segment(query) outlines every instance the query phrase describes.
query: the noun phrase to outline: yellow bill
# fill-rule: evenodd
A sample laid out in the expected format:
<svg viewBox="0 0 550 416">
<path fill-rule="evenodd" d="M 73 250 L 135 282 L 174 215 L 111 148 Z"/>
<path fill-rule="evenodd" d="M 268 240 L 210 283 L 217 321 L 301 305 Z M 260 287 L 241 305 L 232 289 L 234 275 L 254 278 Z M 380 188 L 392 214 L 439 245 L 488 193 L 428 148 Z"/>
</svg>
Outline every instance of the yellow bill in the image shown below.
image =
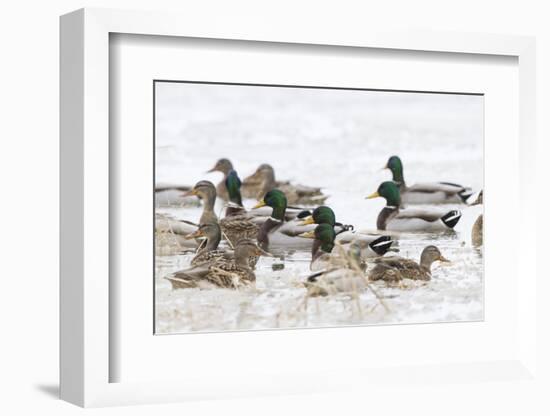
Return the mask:
<svg viewBox="0 0 550 416">
<path fill-rule="evenodd" d="M 366 199 L 371 199 L 375 198 L 380 197 L 380 194 L 377 192 L 375 192 L 366 197 Z"/>
<path fill-rule="evenodd" d="M 258 201 L 256 205 L 251 209 L 254 209 L 259 208 L 264 206 L 267 204 L 263 201 L 265 200 L 260 200 L 262 201 Z"/>
<path fill-rule="evenodd" d="M 308 216 L 299 223 L 301 225 L 305 225 L 314 224 L 315 222 L 313 218 L 313 216 Z"/>
<path fill-rule="evenodd" d="M 314 230 L 299 234 L 298 236 L 304 238 L 309 238 L 313 239 L 315 238 L 315 234 Z"/>
</svg>

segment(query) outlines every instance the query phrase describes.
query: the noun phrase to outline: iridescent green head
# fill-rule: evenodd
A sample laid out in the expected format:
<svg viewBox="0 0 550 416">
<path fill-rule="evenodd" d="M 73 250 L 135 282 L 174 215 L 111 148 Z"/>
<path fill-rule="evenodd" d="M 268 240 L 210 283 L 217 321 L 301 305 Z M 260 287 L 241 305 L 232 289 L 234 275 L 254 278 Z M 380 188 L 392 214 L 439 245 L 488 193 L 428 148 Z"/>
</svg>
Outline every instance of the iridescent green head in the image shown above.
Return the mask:
<svg viewBox="0 0 550 416">
<path fill-rule="evenodd" d="M 404 184 L 404 178 L 402 161 L 399 157 L 394 155 L 389 158 L 385 167 L 385 168 L 390 170 L 392 173 L 392 180 L 400 184 Z"/>
<path fill-rule="evenodd" d="M 320 206 L 315 209 L 312 214 L 313 219 L 316 224 L 328 224 L 334 227 L 335 223 L 335 216 L 334 212 L 330 207 L 326 206 Z"/>
<path fill-rule="evenodd" d="M 401 202 L 400 197 L 400 191 L 398 186 L 395 182 L 391 181 L 386 181 L 379 186 L 377 191 L 365 198 L 370 199 L 380 197 L 385 198 L 387 206 L 399 207 Z"/>
<path fill-rule="evenodd" d="M 323 223 L 318 225 L 315 229 L 314 236 L 315 234 L 315 240 L 319 242 L 321 250 L 325 252 L 330 253 L 334 247 L 334 242 L 336 235 L 333 226 L 327 223 Z"/>
<path fill-rule="evenodd" d="M 237 174 L 236 170 L 231 170 L 228 174 L 225 180 L 225 184 L 228 192 L 229 200 L 233 203 L 243 207 L 241 194 L 240 190 L 241 186 L 241 181 Z"/>
<path fill-rule="evenodd" d="M 313 213 L 306 218 L 301 222 L 301 225 L 314 224 L 321 224 L 325 223 L 333 226 L 336 224 L 334 211 L 330 207 L 326 206 L 318 206 L 313 212 Z"/>
<path fill-rule="evenodd" d="M 287 206 L 287 198 L 283 192 L 277 189 L 273 189 L 266 193 L 262 200 L 258 202 L 254 208 L 258 208 L 266 205 L 272 207 L 273 209 L 272 217 L 283 222 Z"/>
</svg>

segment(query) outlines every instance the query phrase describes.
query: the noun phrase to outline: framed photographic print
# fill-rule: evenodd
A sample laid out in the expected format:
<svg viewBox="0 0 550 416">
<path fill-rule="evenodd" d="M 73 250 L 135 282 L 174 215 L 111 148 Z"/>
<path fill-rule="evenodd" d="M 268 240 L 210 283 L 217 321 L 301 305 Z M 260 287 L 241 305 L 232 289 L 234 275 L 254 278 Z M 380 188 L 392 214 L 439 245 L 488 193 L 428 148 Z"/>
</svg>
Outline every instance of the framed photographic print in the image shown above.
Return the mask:
<svg viewBox="0 0 550 416">
<path fill-rule="evenodd" d="M 88 9 L 61 17 L 61 186 L 62 190 L 61 331 L 61 396 L 82 407 L 275 394 L 318 392 L 378 386 L 398 378 L 402 383 L 525 380 L 533 378 L 536 310 L 532 301 L 537 275 L 525 241 L 535 241 L 534 217 L 522 214 L 535 198 L 526 170 L 533 159 L 534 49 L 532 38 L 464 34 L 328 32 L 318 27 L 305 36 L 298 28 L 255 24 L 243 18 L 238 31 L 232 22 L 220 20 L 204 25 L 190 16 Z M 510 240 L 501 237 L 503 228 L 526 230 L 510 257 Z M 520 198 L 510 199 L 511 188 Z"/>
</svg>

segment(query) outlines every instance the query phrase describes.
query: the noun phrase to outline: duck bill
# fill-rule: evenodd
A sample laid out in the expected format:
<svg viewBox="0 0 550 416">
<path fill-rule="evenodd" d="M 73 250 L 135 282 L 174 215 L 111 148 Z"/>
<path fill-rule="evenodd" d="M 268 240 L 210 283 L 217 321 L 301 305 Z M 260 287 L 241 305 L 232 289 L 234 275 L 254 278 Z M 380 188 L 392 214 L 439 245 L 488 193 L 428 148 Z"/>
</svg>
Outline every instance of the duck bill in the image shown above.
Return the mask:
<svg viewBox="0 0 550 416">
<path fill-rule="evenodd" d="M 300 225 L 305 225 L 314 224 L 315 222 L 312 216 L 309 216 L 307 217 L 298 224 Z"/>
<path fill-rule="evenodd" d="M 313 239 L 315 238 L 315 233 L 316 232 L 312 231 L 314 230 L 299 234 L 298 237 L 304 238 L 308 238 Z"/>
<path fill-rule="evenodd" d="M 216 166 L 206 171 L 205 173 L 209 173 L 216 172 L 217 170 Z"/>
<path fill-rule="evenodd" d="M 258 203 L 251 209 L 255 209 L 260 208 L 266 205 L 266 203 L 262 200 L 260 201 L 256 202 Z"/>
<path fill-rule="evenodd" d="M 184 239 L 189 240 L 196 238 L 203 237 L 205 236 L 205 235 L 202 230 L 199 229 L 194 232 L 184 237 Z"/>
<path fill-rule="evenodd" d="M 182 197 L 196 196 L 197 194 L 195 190 L 196 189 L 192 189 L 188 191 L 187 191 L 182 194 Z"/>
<path fill-rule="evenodd" d="M 380 195 L 378 192 L 375 192 L 371 194 L 364 199 L 373 199 L 381 196 Z"/>
<path fill-rule="evenodd" d="M 441 262 L 450 263 L 451 261 L 443 256 L 441 254 L 438 260 Z"/>
</svg>

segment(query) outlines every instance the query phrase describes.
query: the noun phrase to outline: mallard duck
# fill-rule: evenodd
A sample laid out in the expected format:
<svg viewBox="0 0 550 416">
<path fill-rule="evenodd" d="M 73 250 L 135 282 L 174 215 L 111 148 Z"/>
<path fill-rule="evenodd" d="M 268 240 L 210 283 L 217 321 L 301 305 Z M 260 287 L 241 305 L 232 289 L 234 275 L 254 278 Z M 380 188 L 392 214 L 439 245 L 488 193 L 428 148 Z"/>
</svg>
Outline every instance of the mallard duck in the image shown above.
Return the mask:
<svg viewBox="0 0 550 416">
<path fill-rule="evenodd" d="M 278 252 L 293 249 L 308 249 L 311 245 L 302 238 L 297 238 L 298 235 L 306 230 L 295 221 L 289 222 L 285 222 L 285 214 L 287 206 L 287 202 L 285 194 L 276 188 L 267 193 L 255 206 L 254 209 L 262 207 L 267 205 L 272 208 L 271 216 L 264 221 L 260 227 L 257 239 L 260 246 L 263 250 L 273 252 L 274 250 Z"/>
<path fill-rule="evenodd" d="M 258 199 L 273 189 L 278 189 L 284 193 L 287 199 L 287 204 L 312 205 L 322 204 L 328 197 L 322 193 L 321 188 L 301 185 L 293 185 L 287 181 L 282 182 L 275 179 L 275 173 L 273 167 L 268 164 L 261 164 L 252 175 L 244 179 L 243 183 L 242 192 L 245 197 Z"/>
<path fill-rule="evenodd" d="M 386 201 L 386 205 L 379 214 L 377 220 L 377 227 L 379 230 L 398 231 L 414 231 L 435 232 L 453 229 L 462 216 L 459 210 L 452 210 L 444 214 L 439 211 L 435 211 L 426 209 L 400 209 L 401 200 L 399 187 L 395 182 L 389 181 L 382 183 L 378 188 L 378 190 L 365 198 L 370 199 L 378 197 L 383 197 Z"/>
<path fill-rule="evenodd" d="M 194 195 L 198 197 L 203 203 L 203 211 L 200 218 L 199 223 L 202 224 L 209 223 L 218 222 L 218 218 L 214 211 L 217 193 L 216 194 L 216 189 L 212 182 L 206 180 L 202 180 L 197 182 L 193 188 L 184 194 L 184 196 Z"/>
<path fill-rule="evenodd" d="M 385 169 L 389 169 L 392 173 L 393 181 L 398 184 L 401 192 L 401 202 L 404 204 L 425 204 L 466 203 L 467 199 L 472 195 L 471 189 L 460 185 L 448 182 L 419 183 L 411 186 L 407 186 L 404 179 L 403 166 L 401 159 L 397 156 L 391 156 L 388 160 Z"/>
<path fill-rule="evenodd" d="M 222 231 L 222 235 L 234 246 L 241 238 L 256 238 L 259 227 L 255 222 L 245 215 L 232 215 L 225 217 L 219 221 L 214 211 L 214 208 L 217 194 L 214 185 L 209 181 L 203 181 L 197 183 L 190 192 L 203 200 L 203 212 L 200 218 L 200 224 L 219 222 Z"/>
<path fill-rule="evenodd" d="M 473 225 L 471 234 L 472 244 L 475 247 L 479 247 L 483 245 L 483 214 L 480 214 Z M 483 204 L 483 190 L 481 190 L 478 195 L 475 201 L 470 205 L 479 205 Z"/>
<path fill-rule="evenodd" d="M 352 243 L 347 250 L 341 245 L 335 247 L 335 238 L 336 234 L 333 227 L 325 223 L 317 226 L 314 231 L 307 232 L 303 235 L 309 238 L 313 235 L 314 243 L 312 250 L 312 260 L 310 265 L 311 271 L 321 270 L 320 272 L 310 275 L 304 284 L 308 292 L 308 296 L 324 296 L 341 293 L 355 293 L 362 290 L 366 287 L 367 283 L 366 277 L 364 273 L 367 265 L 360 259 L 361 249 L 357 244 Z"/>
<path fill-rule="evenodd" d="M 195 255 L 191 261 L 190 265 L 198 265 L 209 261 L 215 258 L 222 256 L 226 254 L 225 250 L 219 250 L 218 247 L 221 240 L 221 230 L 219 225 L 215 222 L 211 223 L 207 223 L 201 224 L 195 232 L 186 236 L 186 239 L 195 239 L 204 238 L 204 240 L 199 247 Z"/>
<path fill-rule="evenodd" d="M 361 259 L 361 250 L 359 245 L 355 243 L 346 246 L 342 245 L 340 250 L 334 252 L 336 233 L 334 227 L 327 223 L 323 223 L 316 226 L 314 230 L 302 233 L 298 237 L 314 239 L 311 251 L 312 257 L 310 264 L 311 271 L 324 270 L 334 266 L 343 267 L 351 267 L 352 261 L 358 268 L 363 269 L 366 267 L 364 262 Z"/>
<path fill-rule="evenodd" d="M 235 289 L 253 284 L 256 278 L 254 272 L 249 265 L 249 258 L 262 255 L 272 256 L 263 250 L 253 241 L 249 239 L 243 239 L 238 242 L 235 248 L 235 254 L 234 259 L 229 260 L 224 257 L 217 257 L 205 263 L 175 273 L 166 277 L 171 283 L 173 289 L 186 288 L 199 288 L 204 289 L 217 287 Z"/>
<path fill-rule="evenodd" d="M 372 234 L 366 234 L 355 231 L 351 225 L 346 225 L 336 222 L 334 211 L 329 206 L 320 206 L 315 209 L 310 216 L 304 218 L 300 224 L 304 225 L 313 224 L 328 224 L 333 227 L 336 235 L 336 241 L 342 244 L 347 245 L 354 243 L 355 247 L 360 249 L 362 258 L 373 257 L 384 255 L 391 247 L 394 242 L 390 236 L 383 236 Z"/>
<path fill-rule="evenodd" d="M 431 279 L 431 266 L 435 261 L 450 262 L 441 253 L 439 249 L 433 245 L 429 245 L 423 249 L 420 259 L 420 264 L 413 260 L 401 257 L 395 256 L 378 258 L 374 260 L 375 264 L 374 268 L 368 273 L 370 281 L 383 280 L 389 282 L 398 282 L 404 279 L 408 279 L 428 281 Z"/>
<path fill-rule="evenodd" d="M 221 238 L 221 229 L 218 223 L 207 223 L 205 224 L 201 224 L 195 232 L 185 237 L 187 239 L 196 239 L 203 238 L 204 240 L 199 247 L 195 255 L 191 261 L 190 265 L 198 265 L 206 263 L 218 258 L 223 257 L 228 260 L 234 258 L 234 250 L 228 249 L 222 249 L 218 248 Z M 258 260 L 257 256 L 249 257 L 249 267 L 254 268 Z"/>
<path fill-rule="evenodd" d="M 214 167 L 207 171 L 207 173 L 216 172 L 221 172 L 224 176 L 222 180 L 218 184 L 216 188 L 217 196 L 224 200 L 228 200 L 228 195 L 226 185 L 226 180 L 229 173 L 233 170 L 233 166 L 230 160 L 226 158 L 221 158 L 215 163 Z"/>
<path fill-rule="evenodd" d="M 250 215 L 249 216 L 243 206 L 240 190 L 241 182 L 236 172 L 233 170 L 228 173 L 225 183 L 228 194 L 228 205 L 226 209 L 226 216 L 220 220 L 220 224 L 226 237 L 233 245 L 241 239 L 246 238 L 256 239 L 259 231 L 259 226 Z"/>
</svg>

